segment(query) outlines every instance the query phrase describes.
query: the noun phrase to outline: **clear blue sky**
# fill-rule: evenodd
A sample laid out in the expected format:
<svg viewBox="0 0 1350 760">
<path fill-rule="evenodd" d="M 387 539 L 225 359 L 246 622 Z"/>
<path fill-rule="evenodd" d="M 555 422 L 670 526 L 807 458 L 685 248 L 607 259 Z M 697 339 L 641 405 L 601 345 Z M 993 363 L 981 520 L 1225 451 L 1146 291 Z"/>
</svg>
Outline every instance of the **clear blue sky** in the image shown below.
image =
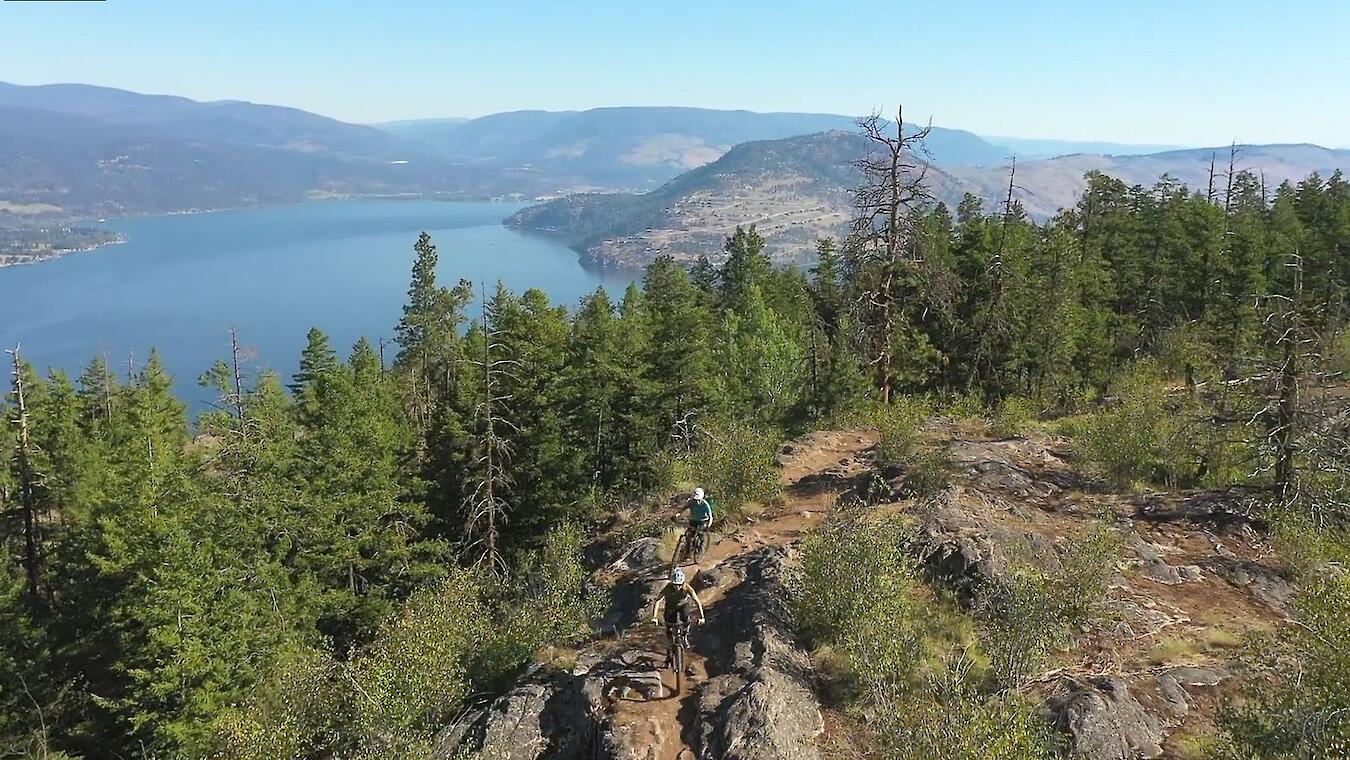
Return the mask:
<svg viewBox="0 0 1350 760">
<path fill-rule="evenodd" d="M 203 99 L 239 99 L 294 106 L 351 121 L 474 115 L 521 108 L 576 109 L 608 105 L 677 105 L 858 114 L 903 101 L 909 114 L 986 134 L 1202 145 L 1248 142 L 1311 142 L 1350 148 L 1350 0 L 1193 0 L 969 1 L 665 0 L 497 0 L 479 3 L 413 0 L 108 0 L 101 2 L 0 2 L 0 80 L 22 83 L 82 82 Z"/>
</svg>

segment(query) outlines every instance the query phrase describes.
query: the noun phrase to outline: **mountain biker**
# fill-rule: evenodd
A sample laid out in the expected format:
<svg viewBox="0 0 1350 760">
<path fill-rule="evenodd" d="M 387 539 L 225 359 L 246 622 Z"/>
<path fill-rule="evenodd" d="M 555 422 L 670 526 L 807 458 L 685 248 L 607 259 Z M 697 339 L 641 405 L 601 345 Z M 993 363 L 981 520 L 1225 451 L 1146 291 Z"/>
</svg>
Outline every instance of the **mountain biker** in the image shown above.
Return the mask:
<svg viewBox="0 0 1350 760">
<path fill-rule="evenodd" d="M 703 487 L 695 487 L 692 497 L 686 504 L 686 508 L 689 512 L 689 532 L 691 541 L 706 540 L 706 533 L 710 528 L 713 517 L 713 508 L 711 504 L 705 497 L 705 493 Z"/>
<path fill-rule="evenodd" d="M 677 567 L 671 574 L 669 582 L 662 588 L 653 606 L 651 619 L 654 624 L 658 622 L 664 607 L 664 625 L 668 641 L 667 666 L 671 665 L 669 645 L 673 645 L 677 627 L 687 630 L 693 609 L 697 609 L 700 625 L 706 621 L 703 605 L 692 587 L 687 581 L 683 570 Z M 688 646 L 687 639 L 682 645 Z"/>
</svg>

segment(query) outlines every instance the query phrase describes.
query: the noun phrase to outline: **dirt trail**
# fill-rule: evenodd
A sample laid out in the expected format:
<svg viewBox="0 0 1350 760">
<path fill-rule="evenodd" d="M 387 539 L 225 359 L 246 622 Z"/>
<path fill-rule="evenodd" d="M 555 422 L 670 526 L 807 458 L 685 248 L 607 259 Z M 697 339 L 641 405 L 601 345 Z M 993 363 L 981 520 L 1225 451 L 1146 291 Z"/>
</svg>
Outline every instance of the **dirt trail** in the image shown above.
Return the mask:
<svg viewBox="0 0 1350 760">
<path fill-rule="evenodd" d="M 870 431 L 834 431 L 815 433 L 785 446 L 780 457 L 785 494 L 782 504 L 764 511 L 727 533 L 714 532 L 702 562 L 683 566 L 698 591 L 711 625 L 719 603 L 740 583 L 739 579 L 719 579 L 715 577 L 728 563 L 763 547 L 790 544 L 824 519 L 839 494 L 849 489 L 851 479 L 868 467 L 868 450 L 876 443 L 876 435 Z M 617 700 L 610 724 L 616 733 L 628 734 L 630 746 L 647 748 L 647 754 L 639 756 L 653 760 L 692 760 L 697 756 L 694 747 L 702 685 L 715 674 L 700 647 L 708 641 L 697 625 L 691 633 L 691 649 L 686 655 L 695 675 L 686 678 L 683 694 L 671 695 L 675 677 L 667 667 L 659 671 L 666 688 L 659 699 L 625 698 Z M 648 623 L 624 638 L 624 646 L 650 654 L 650 660 L 658 666 L 664 661 L 665 640 L 663 630 Z M 643 579 L 632 573 L 618 579 L 619 583 L 642 583 Z"/>
<path fill-rule="evenodd" d="M 1232 658 L 1247 633 L 1271 628 L 1285 618 L 1293 592 L 1257 523 L 1244 511 L 1241 491 L 1112 492 L 1074 470 L 1067 440 L 1043 433 L 1013 438 L 995 437 L 984 423 L 937 419 L 924 431 L 949 460 L 950 485 L 929 497 L 877 505 L 875 515 L 903 514 L 913 523 L 912 551 L 930 573 L 960 595 L 1009 573 L 1022 562 L 1037 563 L 1055 579 L 1070 543 L 1106 528 L 1120 542 L 1120 555 L 1109 571 L 1104 614 L 1030 679 L 1028 696 L 1065 722 L 1066 741 L 1085 758 L 1175 756 L 1212 722 L 1218 702 L 1241 683 Z M 712 536 L 705 558 L 685 569 L 704 603 L 709 624 L 693 628 L 687 660 L 694 670 L 681 695 L 670 694 L 675 679 L 664 663 L 664 632 L 645 618 L 668 572 L 659 537 L 625 538 L 603 550 L 608 565 L 594 577 L 615 595 L 603 627 L 611 635 L 582 648 L 570 668 L 541 668 L 471 722 L 489 734 L 493 760 L 536 758 L 532 746 L 588 748 L 599 756 L 637 760 L 695 760 L 700 757 L 856 757 L 866 744 L 866 728 L 818 703 L 810 662 L 792 640 L 784 572 L 790 545 L 826 518 L 841 495 L 872 469 L 875 431 L 823 431 L 786 443 L 779 452 L 784 501 Z M 1123 748 L 1112 755 L 1089 752 L 1101 740 Z M 462 733 L 448 732 L 447 747 L 462 746 Z M 879 473 L 903 486 L 901 474 Z"/>
</svg>

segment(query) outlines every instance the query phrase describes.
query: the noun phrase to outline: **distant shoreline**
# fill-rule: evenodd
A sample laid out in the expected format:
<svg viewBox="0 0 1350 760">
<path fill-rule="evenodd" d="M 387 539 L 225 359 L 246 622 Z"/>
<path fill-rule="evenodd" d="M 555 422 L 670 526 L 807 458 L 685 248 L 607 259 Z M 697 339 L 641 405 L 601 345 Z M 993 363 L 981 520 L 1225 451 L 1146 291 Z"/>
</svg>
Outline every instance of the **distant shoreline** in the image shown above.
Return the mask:
<svg viewBox="0 0 1350 760">
<path fill-rule="evenodd" d="M 202 215 L 226 212 L 281 208 L 320 203 L 360 201 L 417 201 L 447 203 L 493 203 L 510 204 L 531 203 L 532 199 L 509 199 L 501 197 L 459 197 L 455 198 L 429 197 L 425 194 L 396 193 L 388 194 L 335 195 L 305 199 L 291 202 L 247 204 L 204 209 L 193 209 L 157 212 L 142 212 L 102 218 L 81 217 L 68 217 L 77 225 L 112 224 L 122 220 Z M 0 254 L 0 269 L 38 264 L 76 254 L 92 252 L 102 248 L 127 243 L 131 238 L 124 232 L 115 232 L 116 239 L 76 248 L 55 249 L 36 255 Z"/>
<path fill-rule="evenodd" d="M 76 254 L 92 252 L 102 248 L 124 244 L 130 239 L 126 234 L 118 232 L 115 239 L 75 248 L 61 248 L 34 255 L 0 254 L 0 269 L 38 264 Z"/>
</svg>

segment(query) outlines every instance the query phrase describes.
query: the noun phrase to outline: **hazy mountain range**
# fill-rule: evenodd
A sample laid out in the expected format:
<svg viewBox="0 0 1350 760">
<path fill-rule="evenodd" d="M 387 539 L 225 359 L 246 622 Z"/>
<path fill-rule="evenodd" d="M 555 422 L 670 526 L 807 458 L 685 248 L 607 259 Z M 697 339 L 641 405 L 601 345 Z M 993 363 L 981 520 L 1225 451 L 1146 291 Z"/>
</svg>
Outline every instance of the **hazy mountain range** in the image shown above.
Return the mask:
<svg viewBox="0 0 1350 760">
<path fill-rule="evenodd" d="M 720 237 L 737 224 L 755 222 L 770 235 L 771 246 L 786 251 L 840 226 L 847 213 L 847 190 L 855 180 L 849 165 L 863 150 L 851 118 L 833 114 L 749 112 L 667 107 L 601 108 L 575 112 L 518 111 L 468 119 L 428 119 L 359 126 L 291 108 L 234 101 L 207 102 L 76 84 L 25 86 L 0 83 L 0 224 L 42 214 L 77 218 L 139 213 L 165 213 L 345 196 L 398 195 L 452 199 L 477 198 L 564 199 L 519 214 L 511 223 L 555 234 L 598 261 L 641 263 L 662 249 L 689 256 L 717 248 Z M 1008 157 L 1019 154 L 1017 182 L 1027 210 L 1041 217 L 1074 202 L 1085 171 L 1096 169 L 1147 184 L 1166 172 L 1195 185 L 1207 170 L 1211 150 L 1183 150 L 1135 155 L 1151 146 L 982 137 L 965 130 L 935 127 L 927 141 L 936 196 L 951 201 L 968 191 L 992 200 L 1003 195 Z M 1244 147 L 1242 165 L 1263 170 L 1275 181 L 1346 166 L 1346 153 L 1305 145 Z"/>
<path fill-rule="evenodd" d="M 517 171 L 545 172 L 568 180 L 574 188 L 596 187 L 644 189 L 658 185 L 681 172 L 708 164 L 739 143 L 854 128 L 854 119 L 842 115 L 802 113 L 764 113 L 669 107 L 623 107 L 571 112 L 521 111 L 496 114 L 469 120 L 402 122 L 382 126 L 391 133 L 430 145 L 457 164 Z M 927 144 L 935 160 L 944 163 L 975 165 L 1001 163 L 1010 152 L 965 130 L 938 128 L 933 129 Z"/>
</svg>

